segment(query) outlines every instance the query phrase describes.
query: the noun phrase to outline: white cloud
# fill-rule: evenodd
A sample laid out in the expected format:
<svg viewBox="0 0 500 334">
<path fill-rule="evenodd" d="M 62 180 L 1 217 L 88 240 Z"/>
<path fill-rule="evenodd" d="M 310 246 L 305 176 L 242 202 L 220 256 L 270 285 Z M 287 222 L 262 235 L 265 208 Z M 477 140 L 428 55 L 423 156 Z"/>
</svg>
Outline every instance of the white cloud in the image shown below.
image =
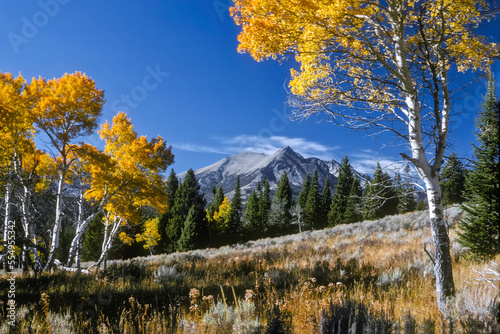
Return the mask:
<svg viewBox="0 0 500 334">
<path fill-rule="evenodd" d="M 271 154 L 282 148 L 289 146 L 295 151 L 306 157 L 310 157 L 312 156 L 329 160 L 332 160 L 332 152 L 340 148 L 339 146 L 332 147 L 324 145 L 320 143 L 302 138 L 292 138 L 281 136 L 275 136 L 267 137 L 251 135 L 241 135 L 231 138 L 222 139 L 221 142 L 227 149 L 237 152 L 244 151 L 249 151 L 267 154 Z"/>
<path fill-rule="evenodd" d="M 402 173 L 404 168 L 408 162 L 406 161 L 398 160 L 392 156 L 386 156 L 382 155 L 375 151 L 371 149 L 360 149 L 358 150 L 347 155 L 349 156 L 350 163 L 354 169 L 361 173 L 373 174 L 375 170 L 378 162 L 379 163 L 383 171 L 387 172 L 391 175 L 397 172 Z M 412 167 L 412 172 L 416 174 L 416 172 Z"/>
<path fill-rule="evenodd" d="M 339 146 L 329 146 L 313 141 L 308 140 L 304 138 L 292 138 L 281 136 L 276 136 L 266 137 L 254 135 L 239 135 L 239 136 L 228 138 L 213 138 L 218 142 L 213 145 L 204 145 L 188 143 L 173 144 L 173 148 L 193 152 L 231 154 L 245 151 L 250 152 L 262 153 L 269 155 L 284 147 L 288 146 L 305 157 L 316 157 L 330 161 L 333 157 L 332 152 L 339 149 Z"/>
<path fill-rule="evenodd" d="M 173 150 L 177 149 L 185 151 L 193 152 L 206 153 L 231 154 L 232 152 L 226 151 L 220 148 L 213 147 L 204 145 L 193 144 L 189 143 L 175 143 L 177 144 L 172 144 Z"/>
</svg>

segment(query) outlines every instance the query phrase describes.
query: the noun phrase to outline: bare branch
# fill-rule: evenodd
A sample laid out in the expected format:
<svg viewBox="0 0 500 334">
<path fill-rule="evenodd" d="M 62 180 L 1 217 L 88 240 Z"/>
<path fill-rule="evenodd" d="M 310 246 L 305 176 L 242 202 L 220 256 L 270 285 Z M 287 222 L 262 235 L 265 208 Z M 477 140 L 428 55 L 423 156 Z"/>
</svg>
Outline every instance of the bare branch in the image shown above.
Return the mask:
<svg viewBox="0 0 500 334">
<path fill-rule="evenodd" d="M 499 290 L 499 287 L 497 282 L 500 282 L 500 266 L 499 264 L 492 261 L 490 261 L 490 266 L 480 271 L 479 271 L 475 269 L 472 270 L 481 276 L 477 278 L 474 278 L 474 281 L 479 282 L 485 282 L 489 284 L 497 290 Z"/>
</svg>

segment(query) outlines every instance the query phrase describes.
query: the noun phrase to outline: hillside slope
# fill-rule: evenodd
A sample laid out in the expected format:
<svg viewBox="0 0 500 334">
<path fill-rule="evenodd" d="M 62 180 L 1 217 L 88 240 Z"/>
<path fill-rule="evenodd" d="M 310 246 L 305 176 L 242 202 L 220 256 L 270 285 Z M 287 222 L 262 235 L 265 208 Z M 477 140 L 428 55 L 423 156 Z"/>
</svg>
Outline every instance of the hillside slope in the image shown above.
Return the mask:
<svg viewBox="0 0 500 334">
<path fill-rule="evenodd" d="M 249 289 L 256 285 L 262 287 L 266 283 L 279 289 L 288 286 L 298 286 L 313 279 L 315 287 L 342 286 L 350 297 L 366 301 L 380 311 L 392 310 L 394 317 L 402 319 L 408 311 L 420 322 L 441 317 L 436 305 L 433 265 L 428 253 L 433 254 L 433 244 L 426 210 L 402 215 L 389 216 L 379 220 L 337 226 L 333 228 L 273 238 L 267 238 L 215 249 L 208 249 L 133 259 L 129 263 L 137 261 L 151 268 L 176 268 L 180 275 L 191 266 L 200 266 L 197 270 L 206 271 L 213 278 L 218 277 L 220 284 Z M 478 285 L 471 284 L 485 265 L 467 262 L 461 256 L 464 250 L 456 240 L 457 224 L 464 214 L 459 206 L 447 208 L 445 215 L 450 227 L 450 236 L 457 294 L 455 305 L 458 318 L 475 314 L 480 318 L 490 318 L 498 291 L 484 282 Z M 284 299 L 291 298 L 293 289 L 283 295 L 279 294 Z M 162 271 L 158 270 L 157 278 L 161 280 Z"/>
<path fill-rule="evenodd" d="M 188 252 L 135 258 L 123 261 L 109 261 L 109 267 L 98 277 L 64 272 L 46 273 L 41 280 L 28 276 L 16 279 L 19 313 L 18 323 L 20 328 L 51 323 L 68 328 L 67 332 L 116 332 L 133 331 L 139 325 L 144 333 L 162 332 L 175 333 L 334 333 L 333 328 L 346 328 L 341 333 L 354 333 L 353 321 L 362 333 L 500 333 L 498 286 L 477 278 L 499 272 L 500 255 L 490 264 L 471 262 L 460 256 L 463 250 L 456 242 L 455 227 L 464 214 L 459 207 L 451 207 L 445 211 L 450 228 L 456 296 L 450 303 L 450 316 L 446 319 L 441 317 L 436 303 L 432 261 L 425 249 L 432 255 L 432 242 L 426 211 L 388 217 L 375 221 L 369 221 L 275 238 L 267 238 L 215 249 L 204 249 Z M 50 303 L 51 313 L 41 313 L 29 305 Z M 0 291 L 8 291 L 5 279 L 0 285 Z M 9 326 L 0 322 L 0 332 Z M 492 271 L 487 273 L 484 266 L 488 266 Z M 79 299 L 67 296 L 86 296 Z"/>
</svg>

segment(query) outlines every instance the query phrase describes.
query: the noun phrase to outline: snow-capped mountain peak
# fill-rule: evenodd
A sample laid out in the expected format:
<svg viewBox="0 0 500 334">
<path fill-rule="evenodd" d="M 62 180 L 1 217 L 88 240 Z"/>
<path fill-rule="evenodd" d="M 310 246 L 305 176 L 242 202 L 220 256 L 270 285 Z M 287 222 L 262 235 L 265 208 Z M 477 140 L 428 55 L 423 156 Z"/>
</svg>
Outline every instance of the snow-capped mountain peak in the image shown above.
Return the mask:
<svg viewBox="0 0 500 334">
<path fill-rule="evenodd" d="M 256 187 L 258 182 L 264 178 L 268 179 L 270 187 L 272 193 L 276 190 L 278 181 L 280 180 L 282 174 L 286 171 L 293 191 L 294 198 L 297 198 L 308 173 L 311 177 L 317 169 L 318 173 L 318 183 L 321 190 L 328 175 L 332 189 L 337 184 L 337 180 L 340 164 L 334 160 L 326 161 L 316 158 L 306 158 L 294 151 L 291 147 L 287 146 L 270 155 L 252 152 L 242 152 L 228 156 L 213 164 L 194 171 L 201 189 L 208 201 L 211 199 L 211 191 L 212 187 L 222 185 L 225 194 L 231 198 L 235 189 L 237 177 L 239 176 L 243 200 L 245 201 Z M 184 177 L 185 172 L 178 175 L 181 182 Z"/>
</svg>

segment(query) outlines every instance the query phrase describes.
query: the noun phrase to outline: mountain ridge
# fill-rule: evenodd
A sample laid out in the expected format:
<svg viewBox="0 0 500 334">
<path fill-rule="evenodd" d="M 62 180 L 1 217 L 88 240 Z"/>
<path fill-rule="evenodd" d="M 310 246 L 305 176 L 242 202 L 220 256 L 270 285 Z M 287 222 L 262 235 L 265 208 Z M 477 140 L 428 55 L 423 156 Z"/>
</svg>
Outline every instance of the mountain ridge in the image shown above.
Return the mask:
<svg viewBox="0 0 500 334">
<path fill-rule="evenodd" d="M 201 191 L 209 202 L 212 196 L 211 192 L 212 186 L 221 186 L 227 197 L 232 198 L 236 184 L 237 177 L 240 176 L 240 184 L 243 201 L 246 201 L 259 182 L 265 177 L 269 182 L 271 194 L 275 192 L 279 179 L 286 170 L 295 200 L 298 196 L 308 173 L 312 177 L 314 171 L 318 170 L 318 183 L 319 189 L 323 189 L 326 177 L 328 176 L 332 192 L 337 182 L 340 163 L 334 160 L 324 160 L 314 157 L 306 158 L 287 146 L 270 155 L 248 151 L 232 154 L 210 165 L 194 170 Z M 183 172 L 177 175 L 181 183 L 187 172 Z M 361 179 L 365 180 L 365 175 L 354 171 Z"/>
</svg>

